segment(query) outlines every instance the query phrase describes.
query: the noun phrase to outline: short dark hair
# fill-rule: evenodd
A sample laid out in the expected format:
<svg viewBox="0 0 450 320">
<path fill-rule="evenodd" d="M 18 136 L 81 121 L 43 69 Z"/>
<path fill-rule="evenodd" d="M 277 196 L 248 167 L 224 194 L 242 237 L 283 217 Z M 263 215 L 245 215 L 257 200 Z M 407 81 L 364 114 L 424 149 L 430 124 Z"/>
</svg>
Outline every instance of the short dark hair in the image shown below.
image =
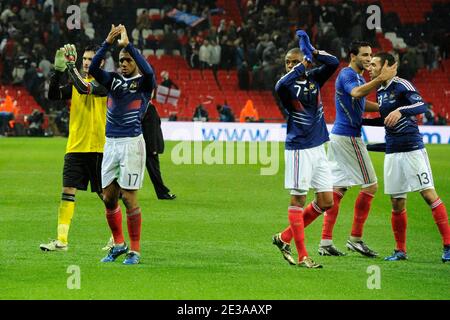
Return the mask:
<svg viewBox="0 0 450 320">
<path fill-rule="evenodd" d="M 388 61 L 388 66 L 391 66 L 396 62 L 395 57 L 391 54 L 387 52 L 379 52 L 374 55 L 374 57 L 376 57 L 380 58 L 381 65 L 383 66 L 385 63 L 385 61 Z"/>
<path fill-rule="evenodd" d="M 96 44 L 89 44 L 85 47 L 84 51 L 90 51 L 97 52 L 100 48 L 100 46 Z"/>
<path fill-rule="evenodd" d="M 362 41 L 356 40 L 351 42 L 349 49 L 348 57 L 350 58 L 351 56 L 351 54 L 357 55 L 359 52 L 360 47 L 372 46 L 371 45 L 369 42 L 365 41 Z"/>
</svg>

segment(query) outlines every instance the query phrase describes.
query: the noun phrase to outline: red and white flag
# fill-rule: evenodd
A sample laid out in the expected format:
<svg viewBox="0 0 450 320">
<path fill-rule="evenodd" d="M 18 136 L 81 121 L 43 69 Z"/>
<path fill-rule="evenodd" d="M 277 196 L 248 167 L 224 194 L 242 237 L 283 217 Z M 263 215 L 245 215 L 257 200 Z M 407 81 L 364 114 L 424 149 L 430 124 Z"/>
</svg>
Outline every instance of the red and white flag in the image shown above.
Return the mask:
<svg viewBox="0 0 450 320">
<path fill-rule="evenodd" d="M 168 103 L 174 105 L 172 106 L 177 106 L 178 101 L 180 97 L 180 90 L 175 89 L 173 88 L 169 89 L 169 88 L 164 86 L 158 85 L 157 90 L 156 97 L 156 101 L 163 104 Z"/>
</svg>

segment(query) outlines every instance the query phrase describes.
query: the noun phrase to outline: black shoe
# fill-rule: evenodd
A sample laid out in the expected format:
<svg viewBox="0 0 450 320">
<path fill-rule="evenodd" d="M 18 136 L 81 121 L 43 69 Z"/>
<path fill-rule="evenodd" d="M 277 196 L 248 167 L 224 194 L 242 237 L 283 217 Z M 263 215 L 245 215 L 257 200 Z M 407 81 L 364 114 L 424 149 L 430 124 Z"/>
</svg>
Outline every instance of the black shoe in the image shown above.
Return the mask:
<svg viewBox="0 0 450 320">
<path fill-rule="evenodd" d="M 296 263 L 293 257 L 292 257 L 290 245 L 282 241 L 280 233 L 278 233 L 272 237 L 272 243 L 278 247 L 282 254 L 284 259 L 291 265 L 296 265 Z"/>
<path fill-rule="evenodd" d="M 319 255 L 326 256 L 345 256 L 346 254 L 337 249 L 334 245 L 332 245 L 324 246 L 320 245 L 318 251 Z"/>
<path fill-rule="evenodd" d="M 177 197 L 176 196 L 175 194 L 166 193 L 168 194 L 164 194 L 160 196 L 158 196 L 159 201 L 160 200 L 173 200 Z"/>
<path fill-rule="evenodd" d="M 357 252 L 365 256 L 373 258 L 378 256 L 378 253 L 369 248 L 362 240 L 359 240 L 354 242 L 349 239 L 347 242 L 346 246 L 349 250 Z"/>
</svg>

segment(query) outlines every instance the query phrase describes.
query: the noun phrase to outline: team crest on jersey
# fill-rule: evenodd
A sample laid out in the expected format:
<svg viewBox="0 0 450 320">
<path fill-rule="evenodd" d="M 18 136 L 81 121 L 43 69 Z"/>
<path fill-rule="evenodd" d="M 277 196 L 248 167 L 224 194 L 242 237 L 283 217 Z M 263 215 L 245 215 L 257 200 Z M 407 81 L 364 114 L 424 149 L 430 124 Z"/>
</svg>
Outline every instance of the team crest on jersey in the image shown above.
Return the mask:
<svg viewBox="0 0 450 320">
<path fill-rule="evenodd" d="M 309 88 L 310 90 L 314 90 L 315 88 L 315 84 L 314 83 L 310 83 Z"/>
<path fill-rule="evenodd" d="M 136 81 L 132 81 L 129 87 L 129 90 L 136 90 L 138 87 L 138 82 Z"/>
<path fill-rule="evenodd" d="M 395 98 L 395 92 L 393 91 L 391 91 L 389 96 L 389 100 L 394 100 Z"/>
</svg>

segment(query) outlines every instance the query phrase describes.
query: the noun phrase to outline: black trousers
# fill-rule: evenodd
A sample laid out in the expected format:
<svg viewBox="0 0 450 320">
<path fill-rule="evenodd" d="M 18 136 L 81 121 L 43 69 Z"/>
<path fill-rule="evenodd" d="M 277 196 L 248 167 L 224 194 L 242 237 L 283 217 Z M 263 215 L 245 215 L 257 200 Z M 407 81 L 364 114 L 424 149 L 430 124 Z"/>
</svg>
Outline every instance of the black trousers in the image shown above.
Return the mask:
<svg viewBox="0 0 450 320">
<path fill-rule="evenodd" d="M 164 185 L 161 174 L 160 170 L 160 166 L 159 157 L 157 153 L 155 154 L 151 153 L 153 154 L 148 154 L 146 158 L 146 167 L 151 180 L 155 190 L 156 195 L 159 197 L 163 196 L 165 194 L 169 193 L 170 190 Z"/>
</svg>

